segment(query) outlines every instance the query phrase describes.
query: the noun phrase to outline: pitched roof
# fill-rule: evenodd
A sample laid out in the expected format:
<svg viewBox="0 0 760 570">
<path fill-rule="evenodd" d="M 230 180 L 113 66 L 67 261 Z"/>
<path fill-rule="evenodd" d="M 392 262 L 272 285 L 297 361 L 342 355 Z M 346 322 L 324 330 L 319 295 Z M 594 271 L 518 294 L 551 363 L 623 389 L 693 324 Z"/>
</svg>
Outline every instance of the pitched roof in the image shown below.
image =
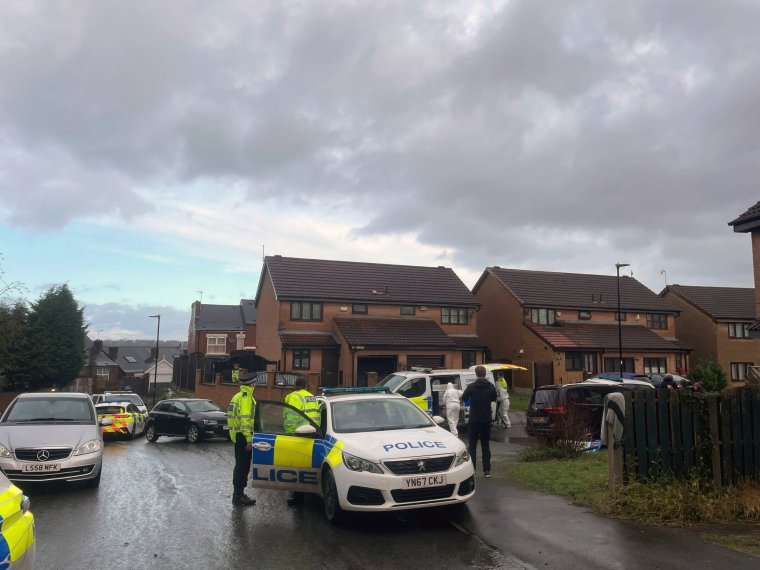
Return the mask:
<svg viewBox="0 0 760 570">
<path fill-rule="evenodd" d="M 460 335 L 454 334 L 449 335 L 458 348 L 471 348 L 475 349 L 487 347 L 487 343 L 481 338 L 476 335 L 462 334 Z"/>
<path fill-rule="evenodd" d="M 247 299 L 241 299 L 240 305 L 243 315 L 245 325 L 252 325 L 256 324 L 256 315 L 255 300 Z"/>
<path fill-rule="evenodd" d="M 402 317 L 335 316 L 334 319 L 339 330 L 349 345 L 388 347 L 444 348 L 450 349 L 455 347 L 455 342 L 432 319 L 424 318 Z"/>
<path fill-rule="evenodd" d="M 109 343 L 106 348 L 117 347 L 118 349 L 115 361 L 125 373 L 139 373 L 144 372 L 155 364 L 155 356 L 151 358 L 151 352 L 155 345 L 143 345 L 123 344 L 115 343 Z M 172 365 L 174 358 L 181 355 L 183 349 L 178 346 L 159 346 L 159 360 L 165 360 Z"/>
<path fill-rule="evenodd" d="M 196 323 L 196 330 L 217 331 L 241 331 L 245 329 L 241 305 L 227 305 L 201 304 L 197 322 Z"/>
<path fill-rule="evenodd" d="M 667 286 L 663 293 L 671 291 L 702 311 L 715 320 L 752 320 L 756 319 L 755 296 L 755 290 L 751 288 L 696 286 L 687 286 L 675 284 Z"/>
<path fill-rule="evenodd" d="M 450 267 L 428 267 L 294 258 L 268 255 L 265 259 L 259 286 L 260 292 L 266 271 L 270 275 L 277 299 L 282 300 L 294 299 L 303 300 L 399 304 L 462 306 L 479 306 L 478 302 L 466 286 Z"/>
<path fill-rule="evenodd" d="M 613 275 L 597 275 L 524 270 L 489 267 L 484 272 L 475 287 L 476 291 L 487 274 L 491 275 L 508 290 L 526 307 L 562 309 L 578 309 L 600 311 L 617 311 L 617 277 Z M 632 277 L 620 276 L 620 299 L 621 311 L 629 312 L 634 311 L 668 313 L 679 312 L 665 300 Z"/>
<path fill-rule="evenodd" d="M 279 334 L 283 347 L 293 347 L 297 346 L 310 347 L 321 347 L 334 348 L 339 345 L 334 335 L 331 331 L 296 331 L 280 330 Z"/>
<path fill-rule="evenodd" d="M 745 232 L 755 228 L 760 227 L 760 200 L 758 202 L 732 221 L 727 224 L 730 226 L 734 226 L 734 232 Z"/>
<path fill-rule="evenodd" d="M 562 323 L 558 325 L 542 326 L 526 320 L 525 325 L 555 349 L 564 350 L 579 350 L 583 349 L 594 350 L 617 350 L 619 347 L 618 324 L 582 323 Z M 639 325 L 623 325 L 621 329 L 622 335 L 622 345 L 624 351 L 680 351 L 689 349 L 677 341 L 664 338 L 646 327 Z"/>
</svg>

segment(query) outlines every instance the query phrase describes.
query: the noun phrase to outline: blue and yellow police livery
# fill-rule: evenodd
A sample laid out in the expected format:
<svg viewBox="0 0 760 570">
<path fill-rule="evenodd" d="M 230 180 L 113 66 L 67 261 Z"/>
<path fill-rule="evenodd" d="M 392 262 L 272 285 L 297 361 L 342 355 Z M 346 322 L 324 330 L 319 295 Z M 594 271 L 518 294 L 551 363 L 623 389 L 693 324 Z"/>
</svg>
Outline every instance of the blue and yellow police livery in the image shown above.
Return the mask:
<svg viewBox="0 0 760 570">
<path fill-rule="evenodd" d="M 258 401 L 255 415 L 251 480 L 251 486 L 313 493 L 323 496 L 326 517 L 334 523 L 341 519 L 344 511 L 384 511 L 421 508 L 463 503 L 473 496 L 475 489 L 474 470 L 465 446 L 459 439 L 437 425 L 438 418 L 431 418 L 404 397 L 384 391 L 335 389 L 319 399 L 320 407 L 319 421 L 282 402 Z M 292 431 L 293 414 L 299 414 L 299 426 Z"/>
<path fill-rule="evenodd" d="M 29 509 L 29 499 L 0 472 L 0 570 L 18 570 L 33 569 L 35 561 L 36 549 L 34 518 Z"/>
</svg>

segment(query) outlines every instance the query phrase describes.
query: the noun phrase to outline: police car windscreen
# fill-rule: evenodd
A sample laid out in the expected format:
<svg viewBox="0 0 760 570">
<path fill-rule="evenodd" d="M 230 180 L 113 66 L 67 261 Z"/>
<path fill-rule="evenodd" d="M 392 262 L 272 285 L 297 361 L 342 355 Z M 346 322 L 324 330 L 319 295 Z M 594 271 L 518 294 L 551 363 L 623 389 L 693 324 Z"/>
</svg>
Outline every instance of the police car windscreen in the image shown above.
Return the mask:
<svg viewBox="0 0 760 570">
<path fill-rule="evenodd" d="M 99 415 L 116 414 L 120 414 L 124 413 L 124 408 L 119 406 L 98 406 L 96 409 L 97 414 Z"/>
<path fill-rule="evenodd" d="M 186 401 L 185 404 L 191 411 L 196 412 L 205 412 L 222 411 L 226 411 L 220 406 L 213 401 L 205 400 L 197 400 L 195 401 Z"/>
<path fill-rule="evenodd" d="M 410 429 L 428 427 L 435 424 L 420 408 L 406 399 L 370 399 L 339 402 L 334 402 L 332 406 L 332 419 L 334 431 L 338 433 L 347 433 Z"/>
<path fill-rule="evenodd" d="M 391 374 L 387 376 L 381 381 L 376 386 L 381 386 L 388 387 L 392 392 L 408 378 L 405 376 L 395 374 Z"/>
<path fill-rule="evenodd" d="M 102 402 L 128 402 L 133 403 L 137 405 L 142 405 L 143 403 L 138 395 L 108 395 L 103 397 Z"/>
</svg>

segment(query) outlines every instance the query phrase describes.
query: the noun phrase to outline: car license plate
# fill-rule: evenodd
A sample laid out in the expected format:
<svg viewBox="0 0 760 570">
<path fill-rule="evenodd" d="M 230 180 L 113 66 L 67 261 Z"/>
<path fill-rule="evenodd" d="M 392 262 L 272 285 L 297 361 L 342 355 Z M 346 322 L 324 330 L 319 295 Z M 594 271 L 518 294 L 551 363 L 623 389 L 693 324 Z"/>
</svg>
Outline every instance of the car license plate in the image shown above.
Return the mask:
<svg viewBox="0 0 760 570">
<path fill-rule="evenodd" d="M 56 472 L 60 471 L 60 463 L 34 463 L 30 464 L 22 464 L 22 472 Z"/>
<path fill-rule="evenodd" d="M 430 475 L 410 477 L 404 478 L 405 488 L 409 489 L 440 486 L 446 485 L 446 474 L 440 474 L 438 475 Z"/>
<path fill-rule="evenodd" d="M 531 421 L 535 424 L 545 424 L 548 422 L 548 418 L 546 417 L 534 417 Z"/>
</svg>

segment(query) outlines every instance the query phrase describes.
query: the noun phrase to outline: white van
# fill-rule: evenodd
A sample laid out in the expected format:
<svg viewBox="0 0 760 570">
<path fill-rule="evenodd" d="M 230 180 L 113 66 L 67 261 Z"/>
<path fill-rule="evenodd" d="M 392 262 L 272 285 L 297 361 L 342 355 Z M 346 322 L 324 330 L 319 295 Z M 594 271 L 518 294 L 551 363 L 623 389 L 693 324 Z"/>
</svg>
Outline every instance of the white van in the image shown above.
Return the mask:
<svg viewBox="0 0 760 570">
<path fill-rule="evenodd" d="M 388 387 L 392 393 L 397 393 L 408 398 L 429 415 L 445 417 L 445 411 L 442 404 L 443 394 L 450 381 L 456 389 L 463 390 L 476 379 L 474 370 L 462 369 L 442 369 L 414 368 L 410 370 L 396 372 L 385 377 L 378 385 Z M 469 415 L 469 402 L 464 402 L 460 414 L 460 421 L 466 421 Z M 488 371 L 486 377 L 490 382 L 494 383 L 493 373 Z"/>
</svg>

